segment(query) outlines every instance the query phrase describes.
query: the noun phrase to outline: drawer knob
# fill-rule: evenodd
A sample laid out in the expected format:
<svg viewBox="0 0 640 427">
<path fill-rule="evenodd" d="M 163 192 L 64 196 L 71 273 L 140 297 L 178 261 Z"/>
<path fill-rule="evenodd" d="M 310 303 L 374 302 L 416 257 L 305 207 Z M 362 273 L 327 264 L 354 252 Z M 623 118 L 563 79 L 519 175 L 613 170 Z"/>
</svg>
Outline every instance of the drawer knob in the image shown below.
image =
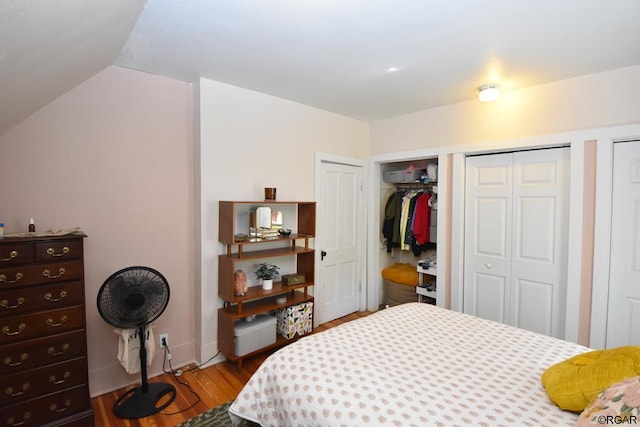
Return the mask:
<svg viewBox="0 0 640 427">
<path fill-rule="evenodd" d="M 5 357 L 3 361 L 4 364 L 10 367 L 14 367 L 20 365 L 27 360 L 28 356 L 28 354 L 27 353 L 23 353 L 20 355 L 20 359 L 14 362 L 12 358 L 10 357 Z"/>
<path fill-rule="evenodd" d="M 58 273 L 57 275 L 52 275 L 49 269 L 44 270 L 43 273 L 44 276 L 50 279 L 55 279 L 61 277 L 65 274 L 65 268 L 59 268 Z"/>
<path fill-rule="evenodd" d="M 14 305 L 9 305 L 9 301 L 5 299 L 0 302 L 0 307 L 7 309 L 15 309 L 22 305 L 27 300 L 23 297 L 19 297 Z"/>
<path fill-rule="evenodd" d="M 57 302 L 67 297 L 67 291 L 63 291 L 65 290 L 61 291 L 59 297 L 55 299 L 51 293 L 46 293 L 43 298 L 51 302 Z"/>
<path fill-rule="evenodd" d="M 27 420 L 31 418 L 31 416 L 30 412 L 25 412 L 23 416 L 23 417 L 22 421 L 16 421 L 14 417 L 10 417 L 7 419 L 7 423 L 9 426 L 16 427 L 24 425 Z"/>
<path fill-rule="evenodd" d="M 71 375 L 72 374 L 68 371 L 65 371 L 65 372 L 62 379 L 57 379 L 55 375 L 51 375 L 49 378 L 49 382 L 55 385 L 63 384 Z"/>
<path fill-rule="evenodd" d="M 18 272 L 15 276 L 15 280 L 7 280 L 7 278 L 5 274 L 0 274 L 0 283 L 11 284 L 16 283 L 22 279 L 23 277 L 23 273 Z"/>
<path fill-rule="evenodd" d="M 12 397 L 16 397 L 22 395 L 29 389 L 30 385 L 29 383 L 24 383 L 20 391 L 16 391 L 11 387 L 7 387 L 5 391 L 7 395 L 11 396 Z"/>
<path fill-rule="evenodd" d="M 14 336 L 19 334 L 26 328 L 26 324 L 24 323 L 20 323 L 17 330 L 15 331 L 10 331 L 10 330 L 9 326 L 4 326 L 2 329 L 2 333 L 8 336 Z"/>
<path fill-rule="evenodd" d="M 60 257 L 65 255 L 69 253 L 70 250 L 69 247 L 64 246 L 66 247 L 63 247 L 62 251 L 58 253 L 56 253 L 54 248 L 51 247 L 46 250 L 46 253 L 51 256 L 56 257 Z"/>
<path fill-rule="evenodd" d="M 48 348 L 48 354 L 54 356 L 58 356 L 63 354 L 67 351 L 68 351 L 70 346 L 68 345 L 70 344 L 66 343 L 61 346 L 61 350 L 57 352 L 54 346 Z"/>
<path fill-rule="evenodd" d="M 18 252 L 14 250 L 13 250 L 9 252 L 9 257 L 0 259 L 0 262 L 6 262 L 10 261 L 18 256 Z"/>
<path fill-rule="evenodd" d="M 70 399 L 66 399 L 64 403 L 64 407 L 58 407 L 57 403 L 56 405 L 55 403 L 50 405 L 49 410 L 50 408 L 50 411 L 58 413 L 63 412 L 68 409 L 69 406 L 71 406 L 71 401 Z"/>
<path fill-rule="evenodd" d="M 47 325 L 51 326 L 52 327 L 58 327 L 64 324 L 68 319 L 67 315 L 63 315 L 60 320 L 61 321 L 57 323 L 56 324 L 52 318 L 48 318 L 46 321 Z"/>
</svg>

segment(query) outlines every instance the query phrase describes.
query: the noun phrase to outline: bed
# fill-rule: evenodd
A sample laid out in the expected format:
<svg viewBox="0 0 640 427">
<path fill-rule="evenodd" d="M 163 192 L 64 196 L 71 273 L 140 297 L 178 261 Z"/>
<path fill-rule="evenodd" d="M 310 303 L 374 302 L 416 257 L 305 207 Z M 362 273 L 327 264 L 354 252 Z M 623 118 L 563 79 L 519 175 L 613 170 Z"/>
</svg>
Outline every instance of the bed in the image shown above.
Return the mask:
<svg viewBox="0 0 640 427">
<path fill-rule="evenodd" d="M 341 426 L 510 425 L 573 425 L 577 420 L 577 414 L 561 410 L 548 399 L 539 377 L 548 366 L 590 349 L 579 345 L 427 304 L 407 303 L 377 312 L 371 315 L 301 339 L 277 351 L 264 362 L 241 391 L 229 410 L 232 420 L 246 419 L 267 426 Z"/>
</svg>

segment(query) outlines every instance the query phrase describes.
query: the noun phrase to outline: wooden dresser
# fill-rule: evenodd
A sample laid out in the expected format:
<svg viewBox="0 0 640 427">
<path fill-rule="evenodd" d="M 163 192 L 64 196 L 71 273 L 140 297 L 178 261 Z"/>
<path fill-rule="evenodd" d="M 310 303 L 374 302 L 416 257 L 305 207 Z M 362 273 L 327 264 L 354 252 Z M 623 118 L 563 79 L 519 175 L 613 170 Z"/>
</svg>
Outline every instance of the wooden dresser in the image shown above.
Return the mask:
<svg viewBox="0 0 640 427">
<path fill-rule="evenodd" d="M 86 340 L 83 253 L 83 233 L 57 237 L 0 238 L 0 379 L 0 426 L 93 426 L 93 414 L 89 392 Z"/>
</svg>

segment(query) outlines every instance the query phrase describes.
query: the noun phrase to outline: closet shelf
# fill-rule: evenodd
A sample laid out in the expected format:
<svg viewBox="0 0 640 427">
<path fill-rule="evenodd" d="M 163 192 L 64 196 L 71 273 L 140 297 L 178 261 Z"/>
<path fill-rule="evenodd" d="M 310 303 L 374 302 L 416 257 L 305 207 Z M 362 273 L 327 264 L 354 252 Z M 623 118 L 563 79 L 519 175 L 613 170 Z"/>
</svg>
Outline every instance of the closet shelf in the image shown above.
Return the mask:
<svg viewBox="0 0 640 427">
<path fill-rule="evenodd" d="M 417 183 L 397 183 L 393 184 L 394 187 L 398 189 L 419 189 L 430 188 L 434 186 L 437 186 L 438 184 L 437 182 L 423 183 L 415 182 Z"/>
</svg>

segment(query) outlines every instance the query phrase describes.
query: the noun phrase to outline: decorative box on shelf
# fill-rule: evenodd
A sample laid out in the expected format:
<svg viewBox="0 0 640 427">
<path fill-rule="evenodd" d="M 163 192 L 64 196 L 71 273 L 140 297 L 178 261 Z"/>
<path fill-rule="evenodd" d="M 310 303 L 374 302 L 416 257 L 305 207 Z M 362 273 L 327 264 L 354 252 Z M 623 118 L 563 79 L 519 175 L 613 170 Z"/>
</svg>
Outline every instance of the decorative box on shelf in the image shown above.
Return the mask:
<svg viewBox="0 0 640 427">
<path fill-rule="evenodd" d="M 296 305 L 279 309 L 276 311 L 277 328 L 277 332 L 284 337 L 290 339 L 295 337 L 296 335 L 301 336 L 312 331 L 313 327 L 313 302 L 306 302 Z"/>
<path fill-rule="evenodd" d="M 285 285 L 291 285 L 300 284 L 305 282 L 305 275 L 296 273 L 297 274 L 287 274 L 282 276 L 282 283 Z"/>
</svg>

